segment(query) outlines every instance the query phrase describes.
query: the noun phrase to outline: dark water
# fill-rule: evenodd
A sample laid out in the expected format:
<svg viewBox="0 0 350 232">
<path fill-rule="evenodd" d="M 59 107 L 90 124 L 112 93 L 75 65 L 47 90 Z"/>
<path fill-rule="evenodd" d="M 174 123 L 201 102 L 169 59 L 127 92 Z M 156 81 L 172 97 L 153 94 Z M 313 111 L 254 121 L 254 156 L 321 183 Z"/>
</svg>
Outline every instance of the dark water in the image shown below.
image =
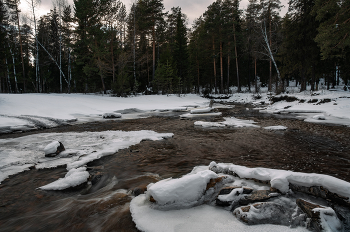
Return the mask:
<svg viewBox="0 0 350 232">
<path fill-rule="evenodd" d="M 77 188 L 64 191 L 42 191 L 35 189 L 63 177 L 66 173 L 65 167 L 41 170 L 31 170 L 11 177 L 0 184 L 0 231 L 137 231 L 131 217 L 129 210 L 129 203 L 135 194 L 141 193 L 149 183 L 155 182 L 162 178 L 178 177 L 191 171 L 193 167 L 200 165 L 208 165 L 211 161 L 231 163 L 252 167 L 263 167 L 331 175 L 350 182 L 350 128 L 339 126 L 330 126 L 307 123 L 299 120 L 282 117 L 278 118 L 259 113 L 251 110 L 246 112 L 246 106 L 238 106 L 232 109 L 221 110 L 224 117 L 233 116 L 256 121 L 259 126 L 283 125 L 289 128 L 283 132 L 273 132 L 258 128 L 230 129 L 206 129 L 194 127 L 194 120 L 180 120 L 178 116 L 172 113 L 166 116 L 148 118 L 136 120 L 97 122 L 62 127 L 20 134 L 9 134 L 0 138 L 16 137 L 33 133 L 50 132 L 123 130 L 127 131 L 136 130 L 153 130 L 160 133 L 174 133 L 174 138 L 158 141 L 145 141 L 128 149 L 121 150 L 117 154 L 100 159 L 88 164 L 91 177 L 90 183 Z M 200 120 L 219 121 L 221 117 Z"/>
</svg>

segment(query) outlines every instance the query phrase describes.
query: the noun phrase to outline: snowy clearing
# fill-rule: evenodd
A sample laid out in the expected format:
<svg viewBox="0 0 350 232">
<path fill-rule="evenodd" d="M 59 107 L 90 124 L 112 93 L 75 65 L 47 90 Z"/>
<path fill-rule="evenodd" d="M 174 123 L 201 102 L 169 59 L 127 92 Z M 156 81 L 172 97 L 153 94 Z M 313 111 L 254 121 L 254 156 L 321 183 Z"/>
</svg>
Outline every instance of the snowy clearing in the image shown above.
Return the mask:
<svg viewBox="0 0 350 232">
<path fill-rule="evenodd" d="M 172 137 L 173 133 L 157 133 L 153 131 L 133 131 L 129 132 L 121 131 L 107 131 L 103 132 L 63 133 L 44 133 L 32 135 L 11 139 L 0 139 L 0 157 L 1 161 L 0 168 L 0 183 L 11 175 L 27 170 L 31 167 L 35 167 L 36 169 L 53 168 L 58 166 L 67 165 L 67 170 L 80 167 L 91 161 L 98 159 L 102 157 L 116 153 L 118 150 L 127 148 L 132 145 L 138 144 L 143 140 L 160 140 L 164 138 Z M 53 158 L 45 157 L 45 147 L 53 141 L 59 141 L 65 146 L 66 150 L 62 152 Z"/>
</svg>

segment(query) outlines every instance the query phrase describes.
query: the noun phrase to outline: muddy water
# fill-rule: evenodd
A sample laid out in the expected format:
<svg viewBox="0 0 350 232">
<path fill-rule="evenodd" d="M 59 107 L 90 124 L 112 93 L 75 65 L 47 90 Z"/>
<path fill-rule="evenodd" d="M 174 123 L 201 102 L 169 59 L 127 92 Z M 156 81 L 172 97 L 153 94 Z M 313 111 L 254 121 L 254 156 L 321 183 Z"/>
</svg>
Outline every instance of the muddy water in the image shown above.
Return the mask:
<svg viewBox="0 0 350 232">
<path fill-rule="evenodd" d="M 283 132 L 268 131 L 260 128 L 226 129 L 204 129 L 193 125 L 194 120 L 180 120 L 178 116 L 169 114 L 164 117 L 155 117 L 143 119 L 120 121 L 109 121 L 68 126 L 21 134 L 0 135 L 0 138 L 17 137 L 34 133 L 51 132 L 123 130 L 127 131 L 136 130 L 153 130 L 157 132 L 171 132 L 175 134 L 173 138 L 160 141 L 144 141 L 139 144 L 123 150 L 114 155 L 106 157 L 88 164 L 90 172 L 93 177 L 91 181 L 92 185 L 86 185 L 79 188 L 61 192 L 36 190 L 36 188 L 49 183 L 65 175 L 66 171 L 64 167 L 47 170 L 32 170 L 16 175 L 5 181 L 0 186 L 0 231 L 137 231 L 129 213 L 129 203 L 135 193 L 140 192 L 148 183 L 155 182 L 161 178 L 178 177 L 191 171 L 194 166 L 201 165 L 208 165 L 211 161 L 222 162 L 227 162 L 250 167 L 264 167 L 312 173 L 313 172 L 331 175 L 350 182 L 350 128 L 341 126 L 332 126 L 307 123 L 296 119 L 260 114 L 252 110 L 246 111 L 247 105 L 238 105 L 234 108 L 222 110 L 223 116 L 233 116 L 244 119 L 251 119 L 261 126 L 269 126 L 282 125 L 289 128 Z M 203 120 L 220 121 L 220 117 Z"/>
</svg>

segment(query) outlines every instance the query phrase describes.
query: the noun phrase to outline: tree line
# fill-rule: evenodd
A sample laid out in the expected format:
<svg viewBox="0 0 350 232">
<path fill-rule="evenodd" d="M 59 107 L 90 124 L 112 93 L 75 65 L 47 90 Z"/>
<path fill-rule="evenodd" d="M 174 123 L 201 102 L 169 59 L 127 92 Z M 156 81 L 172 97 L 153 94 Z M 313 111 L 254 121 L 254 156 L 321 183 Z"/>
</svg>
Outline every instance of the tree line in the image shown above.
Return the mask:
<svg viewBox="0 0 350 232">
<path fill-rule="evenodd" d="M 347 84 L 350 78 L 350 0 L 290 0 L 287 15 L 280 17 L 281 4 L 279 0 L 250 0 L 246 10 L 240 10 L 238 0 L 215 0 L 200 17 L 194 21 L 192 27 L 188 28 L 188 19 L 179 7 L 173 7 L 169 12 L 165 12 L 162 0 L 139 0 L 133 4 L 128 13 L 125 5 L 118 0 L 75 0 L 72 7 L 63 0 L 55 0 L 53 10 L 36 20 L 34 11 L 38 6 L 37 0 L 27 0 L 33 13 L 29 20 L 20 20 L 19 0 L 0 0 L 0 92 L 7 93 L 37 92 L 41 93 L 54 92 L 62 93 L 81 92 L 86 93 L 111 91 L 118 96 L 125 96 L 135 93 L 160 93 L 164 94 L 199 93 L 230 93 L 233 85 L 237 87 L 237 91 L 242 91 L 242 87 L 258 92 L 261 85 L 276 93 L 284 92 L 290 81 L 295 81 L 301 85 L 301 92 L 310 84 L 312 90 L 318 90 L 320 79 L 325 79 L 327 88 L 339 84 L 340 78 Z"/>
</svg>

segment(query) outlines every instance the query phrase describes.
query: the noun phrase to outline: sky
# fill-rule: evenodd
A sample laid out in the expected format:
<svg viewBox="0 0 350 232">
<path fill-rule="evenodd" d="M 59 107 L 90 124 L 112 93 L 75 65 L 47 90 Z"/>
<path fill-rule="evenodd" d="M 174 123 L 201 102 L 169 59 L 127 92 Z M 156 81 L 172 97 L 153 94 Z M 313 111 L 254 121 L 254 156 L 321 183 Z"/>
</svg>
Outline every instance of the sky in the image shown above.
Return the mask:
<svg viewBox="0 0 350 232">
<path fill-rule="evenodd" d="M 192 25 L 193 20 L 197 18 L 203 14 L 206 10 L 208 6 L 214 2 L 213 0 L 164 0 L 163 3 L 165 7 L 165 11 L 170 11 L 170 8 L 180 6 L 183 12 L 187 15 L 189 20 L 188 27 Z M 47 14 L 53 7 L 53 3 L 52 5 L 53 0 L 41 0 L 41 4 L 36 11 L 36 17 Z M 23 13 L 30 14 L 29 7 L 26 0 L 22 0 L 20 7 Z M 287 12 L 288 8 L 288 0 L 281 0 L 282 5 L 284 6 L 281 11 L 282 16 Z M 128 10 L 134 1 L 135 0 L 121 0 L 126 6 Z M 242 0 L 240 3 L 240 8 L 245 10 L 248 4 L 248 0 Z M 68 3 L 73 4 L 73 0 L 68 0 Z"/>
</svg>

